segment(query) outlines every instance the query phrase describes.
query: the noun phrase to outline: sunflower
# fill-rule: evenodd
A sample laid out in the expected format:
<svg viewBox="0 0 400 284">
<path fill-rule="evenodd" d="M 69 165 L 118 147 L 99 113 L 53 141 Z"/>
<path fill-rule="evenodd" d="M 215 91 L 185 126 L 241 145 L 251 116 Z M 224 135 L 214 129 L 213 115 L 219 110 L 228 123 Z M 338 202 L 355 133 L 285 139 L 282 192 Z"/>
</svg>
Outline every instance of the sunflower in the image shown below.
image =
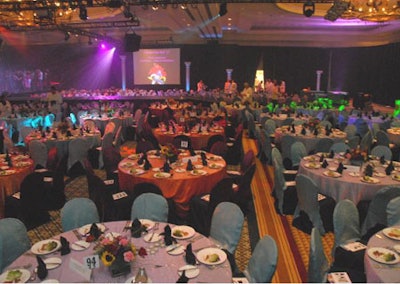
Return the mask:
<svg viewBox="0 0 400 284">
<path fill-rule="evenodd" d="M 108 251 L 104 251 L 101 256 L 101 260 L 105 266 L 109 266 L 114 262 L 115 258 L 115 256 L 111 253 Z"/>
</svg>

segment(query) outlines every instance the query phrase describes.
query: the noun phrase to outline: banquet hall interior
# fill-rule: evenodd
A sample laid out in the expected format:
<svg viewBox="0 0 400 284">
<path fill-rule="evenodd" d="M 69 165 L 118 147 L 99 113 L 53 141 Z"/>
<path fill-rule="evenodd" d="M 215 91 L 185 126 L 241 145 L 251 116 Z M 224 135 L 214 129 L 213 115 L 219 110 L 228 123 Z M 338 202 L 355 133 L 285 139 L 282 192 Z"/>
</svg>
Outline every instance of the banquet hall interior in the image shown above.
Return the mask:
<svg viewBox="0 0 400 284">
<path fill-rule="evenodd" d="M 392 0 L 256 0 L 92 0 L 0 1 L 0 282 L 138 282 L 144 267 L 150 282 L 263 282 L 286 283 L 332 282 L 400 282 L 400 97 L 398 91 L 400 55 L 400 3 Z M 126 235 L 135 247 L 126 271 L 116 273 L 106 255 L 98 250 L 106 239 L 122 241 Z M 202 253 L 208 248 L 219 258 L 214 262 L 203 259 Z M 97 255 L 97 265 L 90 259 Z M 134 229 L 139 222 L 139 235 Z"/>
</svg>

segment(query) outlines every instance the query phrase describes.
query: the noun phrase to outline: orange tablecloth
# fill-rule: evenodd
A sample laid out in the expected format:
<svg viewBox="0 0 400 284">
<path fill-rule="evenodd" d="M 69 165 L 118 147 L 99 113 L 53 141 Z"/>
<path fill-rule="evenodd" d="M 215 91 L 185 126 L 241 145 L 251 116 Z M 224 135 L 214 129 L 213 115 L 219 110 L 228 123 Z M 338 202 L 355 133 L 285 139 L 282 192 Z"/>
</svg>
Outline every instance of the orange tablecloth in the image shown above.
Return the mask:
<svg viewBox="0 0 400 284">
<path fill-rule="evenodd" d="M 193 175 L 186 171 L 182 172 L 178 172 L 177 168 L 182 169 L 186 169 L 187 163 L 183 162 L 180 167 L 176 167 L 170 172 L 173 176 L 166 178 L 156 178 L 154 168 L 162 168 L 165 160 L 162 158 L 152 155 L 148 155 L 148 159 L 153 168 L 139 175 L 132 174 L 131 169 L 144 169 L 137 164 L 138 160 L 129 159 L 129 157 L 122 160 L 119 164 L 118 170 L 120 187 L 123 190 L 133 190 L 136 184 L 144 182 L 149 182 L 158 186 L 161 190 L 166 198 L 173 198 L 177 206 L 177 212 L 180 216 L 184 217 L 187 213 L 189 209 L 189 201 L 194 196 L 210 192 L 213 187 L 226 176 L 226 162 L 220 157 L 216 156 L 218 161 L 208 160 L 208 165 L 200 169 L 208 172 L 204 175 Z M 194 166 L 201 165 L 201 159 L 199 155 L 191 157 L 185 152 L 184 156 L 180 155 L 179 159 L 186 158 L 191 158 L 192 162 Z M 218 164 L 222 166 L 220 169 L 209 168 L 214 164 Z M 208 159 L 215 156 L 211 154 L 207 154 Z"/>
<path fill-rule="evenodd" d="M 223 129 L 219 129 L 217 130 L 211 130 L 210 132 L 202 133 L 195 132 L 191 132 L 184 135 L 188 135 L 191 139 L 193 149 L 198 150 L 205 148 L 210 137 L 214 136 L 215 135 L 225 135 Z M 161 145 L 167 145 L 168 143 L 172 143 L 174 137 L 185 133 L 182 132 L 172 133 L 171 132 L 163 131 L 159 128 L 155 128 L 157 129 L 153 129 L 154 136 L 155 136 Z"/>
<path fill-rule="evenodd" d="M 6 170 L 2 170 L 8 165 L 4 161 L 4 154 L 0 158 L 0 167 L 3 169 L 0 169 L 0 218 L 4 218 L 5 208 L 5 197 L 11 195 L 20 190 L 20 185 L 25 177 L 29 174 L 34 170 L 33 166 L 33 162 L 28 156 L 16 155 L 11 156 L 13 167 Z"/>
</svg>

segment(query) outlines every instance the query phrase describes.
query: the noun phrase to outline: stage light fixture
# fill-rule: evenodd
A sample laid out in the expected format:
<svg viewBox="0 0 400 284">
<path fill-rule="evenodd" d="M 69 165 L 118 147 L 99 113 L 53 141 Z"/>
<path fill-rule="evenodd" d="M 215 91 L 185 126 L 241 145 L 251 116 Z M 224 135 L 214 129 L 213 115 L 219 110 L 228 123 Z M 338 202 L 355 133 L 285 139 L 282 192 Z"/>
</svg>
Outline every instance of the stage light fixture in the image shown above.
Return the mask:
<svg viewBox="0 0 400 284">
<path fill-rule="evenodd" d="M 219 14 L 217 14 L 221 17 L 225 15 L 225 13 L 226 15 L 228 11 L 227 10 L 227 3 L 221 3 L 220 6 L 219 10 Z"/>
<path fill-rule="evenodd" d="M 311 1 L 307 1 L 307 2 L 303 4 L 303 12 L 304 16 L 309 17 L 310 17 L 314 14 L 315 10 L 315 4 Z"/>
</svg>

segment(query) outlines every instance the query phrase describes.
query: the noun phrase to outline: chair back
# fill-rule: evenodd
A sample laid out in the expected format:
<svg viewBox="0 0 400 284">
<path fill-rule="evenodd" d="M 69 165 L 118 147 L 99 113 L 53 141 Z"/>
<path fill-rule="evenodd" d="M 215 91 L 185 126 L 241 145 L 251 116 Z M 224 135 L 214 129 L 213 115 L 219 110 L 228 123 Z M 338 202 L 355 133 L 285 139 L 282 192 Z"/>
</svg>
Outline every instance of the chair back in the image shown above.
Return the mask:
<svg viewBox="0 0 400 284">
<path fill-rule="evenodd" d="M 19 131 L 20 131 L 20 135 L 23 141 L 25 141 L 25 139 L 29 134 L 35 130 L 34 128 L 26 126 L 22 126 L 24 127 L 21 127 Z"/>
<path fill-rule="evenodd" d="M 32 140 L 29 144 L 29 152 L 30 156 L 34 162 L 34 167 L 36 168 L 37 167 L 46 168 L 47 164 L 48 152 L 46 144 L 38 140 Z"/>
<path fill-rule="evenodd" d="M 0 220 L 0 273 L 2 273 L 4 268 L 11 264 L 14 260 L 27 251 L 28 251 L 31 246 L 30 242 L 25 225 L 18 219 L 14 218 L 5 218 Z"/>
<path fill-rule="evenodd" d="M 371 155 L 380 158 L 383 156 L 386 161 L 391 161 L 392 159 L 392 153 L 391 149 L 388 146 L 378 145 L 371 150 Z"/>
<path fill-rule="evenodd" d="M 178 149 L 184 149 L 189 150 L 187 149 L 192 149 L 192 144 L 191 139 L 189 136 L 182 134 L 183 135 L 178 135 L 173 138 L 172 144 Z"/>
<path fill-rule="evenodd" d="M 295 216 L 296 218 L 300 212 L 300 210 L 304 211 L 308 216 L 312 223 L 314 227 L 318 228 L 319 232 L 323 235 L 325 232 L 319 210 L 320 209 L 318 199 L 318 188 L 314 181 L 309 177 L 303 174 L 298 174 L 296 177 L 296 185 L 298 200 L 298 205 L 296 209 Z"/>
<path fill-rule="evenodd" d="M 371 131 L 368 130 L 362 137 L 360 143 L 360 149 L 363 151 L 367 151 L 368 154 L 370 151 L 371 146 L 373 141 L 373 139 Z"/>
<path fill-rule="evenodd" d="M 234 199 L 234 192 L 232 187 L 233 183 L 233 179 L 229 177 L 227 177 L 218 182 L 213 188 L 210 193 L 210 198 L 208 208 L 209 214 L 211 218 L 214 211 L 218 204 L 222 202 L 232 202 Z"/>
<path fill-rule="evenodd" d="M 217 155 L 225 158 L 227 154 L 228 150 L 228 148 L 225 142 L 221 141 L 217 141 L 213 143 L 209 151 L 211 153 L 215 155 Z"/>
<path fill-rule="evenodd" d="M 271 283 L 272 278 L 276 270 L 277 263 L 278 257 L 278 249 L 275 240 L 270 236 L 267 235 L 260 239 L 257 243 L 256 247 L 255 247 L 248 264 L 244 272 L 246 277 L 250 283 Z"/>
<path fill-rule="evenodd" d="M 270 136 L 274 134 L 275 132 L 276 126 L 276 122 L 272 119 L 267 119 L 264 124 L 264 128 L 267 133 L 268 136 Z"/>
<path fill-rule="evenodd" d="M 289 118 L 284 119 L 282 123 L 282 126 L 288 126 L 292 125 L 292 124 L 294 120 L 295 119 L 291 117 L 287 117 Z"/>
<path fill-rule="evenodd" d="M 349 125 L 348 125 L 344 128 L 344 132 L 347 134 L 347 138 L 350 139 L 350 138 L 355 136 L 357 133 L 357 129 L 355 125 L 351 124 Z"/>
<path fill-rule="evenodd" d="M 332 251 L 332 257 L 335 251 L 338 246 L 355 241 L 361 239 L 359 213 L 354 203 L 351 200 L 345 199 L 339 201 L 336 205 L 333 214 L 333 221 L 335 242 Z"/>
<path fill-rule="evenodd" d="M 348 150 L 350 150 L 349 144 L 348 146 L 346 143 L 342 142 L 338 142 L 336 143 L 335 143 L 330 147 L 329 152 L 333 151 L 335 153 L 344 153 Z"/>
<path fill-rule="evenodd" d="M 271 151 L 272 161 L 273 166 L 276 167 L 277 165 L 281 167 L 282 169 L 284 168 L 283 163 L 283 159 L 281 153 L 278 148 L 274 147 Z"/>
<path fill-rule="evenodd" d="M 68 147 L 68 157 L 67 170 L 71 169 L 71 168 L 76 162 L 80 162 L 83 168 L 84 166 L 84 161 L 87 159 L 88 155 L 89 146 L 87 141 L 85 139 L 81 138 L 77 138 L 75 139 L 70 141 Z"/>
<path fill-rule="evenodd" d="M 360 142 L 360 137 L 358 136 L 354 136 L 347 139 L 348 140 L 347 145 L 348 145 L 350 149 L 356 149 L 358 146 Z"/>
<path fill-rule="evenodd" d="M 325 255 L 323 247 L 320 233 L 318 229 L 314 227 L 311 232 L 310 245 L 309 259 L 308 272 L 308 276 L 307 283 L 325 283 L 329 266 L 327 259 Z"/>
<path fill-rule="evenodd" d="M 158 194 L 152 193 L 143 193 L 137 197 L 134 201 L 132 205 L 131 212 L 131 219 L 134 220 L 135 218 L 142 219 L 149 219 L 154 221 L 163 222 L 168 222 L 168 203 L 166 199 L 162 196 Z"/>
<path fill-rule="evenodd" d="M 296 142 L 296 138 L 290 135 L 286 134 L 282 136 L 281 140 L 282 158 L 284 159 L 286 158 L 291 159 L 291 148 L 292 144 Z"/>
<path fill-rule="evenodd" d="M 144 141 L 141 140 L 137 142 L 136 149 L 136 153 L 146 153 L 151 150 L 155 150 L 156 148 L 151 141 L 146 140 Z"/>
<path fill-rule="evenodd" d="M 291 151 L 290 149 L 291 155 L 292 167 L 298 167 L 301 161 L 301 159 L 307 155 L 307 152 L 305 147 L 303 143 L 299 141 L 297 141 L 291 145 Z"/>
<path fill-rule="evenodd" d="M 334 144 L 334 140 L 330 138 L 322 138 L 320 139 L 319 139 L 315 147 L 315 152 L 317 153 L 319 152 L 326 153 L 330 152 L 330 149 L 333 144 Z"/>
<path fill-rule="evenodd" d="M 101 221 L 100 220 L 96 205 L 93 201 L 87 198 L 75 198 L 70 200 L 65 204 L 61 210 L 61 222 L 62 228 L 64 232 L 69 231 L 73 229 L 78 228 L 87 224 L 97 223 Z"/>
<path fill-rule="evenodd" d="M 225 139 L 223 135 L 214 135 L 210 137 L 207 142 L 207 145 L 205 150 L 208 152 L 210 152 L 213 145 L 215 143 L 219 141 L 224 142 L 225 144 Z"/>
<path fill-rule="evenodd" d="M 386 225 L 387 220 L 387 216 L 386 209 L 389 202 L 394 198 L 400 196 L 400 187 L 388 186 L 384 187 L 377 192 L 371 201 L 369 205 L 366 217 L 362 225 L 361 234 L 363 235 L 371 228 L 378 224 Z"/>
<path fill-rule="evenodd" d="M 108 132 L 104 134 L 102 138 L 101 147 L 103 149 L 110 147 L 112 147 L 113 146 L 114 136 L 112 132 Z"/>
<path fill-rule="evenodd" d="M 241 209 L 235 204 L 230 202 L 221 202 L 216 207 L 212 216 L 211 222 L 210 233 L 210 237 L 217 241 L 223 248 L 234 254 L 238 243 L 240 239 L 242 229 L 244 221 L 244 216 Z"/>
<path fill-rule="evenodd" d="M 377 145 L 379 145 L 388 146 L 389 148 L 390 142 L 389 137 L 387 133 L 385 131 L 381 130 L 379 130 L 378 132 L 377 130 L 375 137 L 376 137 L 376 141 Z"/>
<path fill-rule="evenodd" d="M 250 149 L 245 154 L 241 163 L 241 171 L 245 171 L 254 163 L 255 157 L 254 151 Z"/>
<path fill-rule="evenodd" d="M 387 206 L 386 210 L 387 218 L 387 223 L 388 227 L 395 226 L 396 224 L 396 226 L 400 225 L 400 197 L 396 197 L 396 198 L 391 199 Z"/>
<path fill-rule="evenodd" d="M 108 179 L 113 179 L 115 176 L 115 171 L 118 170 L 118 165 L 122 158 L 120 153 L 118 149 L 114 147 L 108 147 L 104 149 L 102 149 L 104 166 L 106 172 L 107 178 Z"/>
<path fill-rule="evenodd" d="M 273 161 L 274 169 L 274 178 L 273 191 L 277 200 L 277 207 L 279 214 L 283 214 L 284 193 L 286 189 L 286 185 L 284 176 L 283 171 L 283 166 L 279 164 L 275 157 Z"/>
</svg>

